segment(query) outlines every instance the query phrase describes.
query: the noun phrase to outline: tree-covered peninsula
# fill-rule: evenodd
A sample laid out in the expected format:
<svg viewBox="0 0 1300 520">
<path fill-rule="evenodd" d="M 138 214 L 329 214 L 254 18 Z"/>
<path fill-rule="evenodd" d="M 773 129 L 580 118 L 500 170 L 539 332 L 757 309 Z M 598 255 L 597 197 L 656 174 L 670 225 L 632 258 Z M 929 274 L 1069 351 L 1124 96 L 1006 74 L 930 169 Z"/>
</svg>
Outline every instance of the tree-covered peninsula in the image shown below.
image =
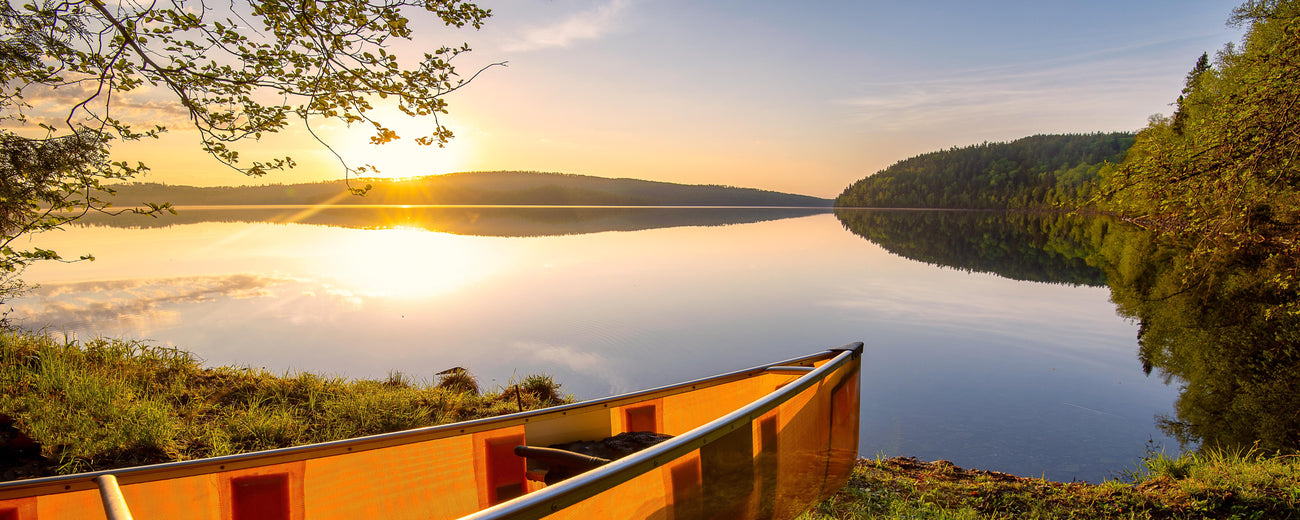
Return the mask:
<svg viewBox="0 0 1300 520">
<path fill-rule="evenodd" d="M 1121 132 L 1065 135 L 1036 135 L 1010 142 L 982 144 L 927 153 L 903 160 L 848 187 L 835 201 L 837 207 L 982 209 L 1038 209 L 1072 205 L 1090 197 L 1095 181 L 1104 170 L 1121 161 L 1134 141 L 1133 134 Z"/>
<path fill-rule="evenodd" d="M 1229 22 L 1247 28 L 1243 42 L 1195 59 L 1171 116 L 1156 116 L 1135 136 L 1099 134 L 1088 136 L 1037 136 L 1010 143 L 949 150 L 908 159 L 851 187 L 836 201 L 839 206 L 950 206 L 973 208 L 1022 208 L 1062 202 L 1108 213 L 1136 226 L 1104 226 L 1077 243 L 1093 245 L 1100 253 L 1086 256 L 1088 264 L 1104 271 L 1119 313 L 1138 322 L 1139 358 L 1145 368 L 1183 386 L 1175 417 L 1162 419 L 1161 427 L 1188 445 L 1199 444 L 1200 449 L 1252 449 L 1292 455 L 1300 450 L 1295 397 L 1300 391 L 1300 183 L 1300 0 L 1249 0 L 1235 10 Z M 1071 143 L 1074 154 L 1022 171 L 1004 185 L 995 174 L 1017 164 L 1032 166 L 1029 151 L 1050 142 Z M 1097 164 L 1093 177 L 1072 193 L 1049 189 L 1054 165 L 1070 164 Z M 878 219 L 848 211 L 840 216 L 857 234 L 884 242 L 892 228 Z M 1099 150 L 1108 137 L 1132 146 L 1109 157 L 1078 152 Z"/>
</svg>

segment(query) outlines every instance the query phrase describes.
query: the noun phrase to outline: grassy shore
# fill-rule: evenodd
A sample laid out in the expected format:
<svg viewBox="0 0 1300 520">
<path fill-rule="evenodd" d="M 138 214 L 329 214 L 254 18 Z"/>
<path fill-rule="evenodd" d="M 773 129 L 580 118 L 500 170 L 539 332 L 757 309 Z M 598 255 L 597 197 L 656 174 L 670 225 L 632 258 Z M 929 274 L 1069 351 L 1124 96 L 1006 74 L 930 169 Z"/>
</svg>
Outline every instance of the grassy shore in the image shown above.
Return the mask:
<svg viewBox="0 0 1300 520">
<path fill-rule="evenodd" d="M 119 340 L 67 341 L 39 334 L 0 330 L 0 481 L 216 456 L 349 438 L 535 409 L 572 401 L 549 376 L 530 375 L 507 387 L 480 391 L 472 376 L 462 370 L 420 381 L 394 371 L 385 380 L 357 380 L 306 373 L 276 375 L 260 369 L 232 367 L 205 367 L 195 356 L 182 350 Z"/>
<path fill-rule="evenodd" d="M 912 458 L 860 459 L 847 486 L 799 520 L 854 519 L 962 520 L 989 519 L 1234 519 L 1253 520 L 1300 519 L 1300 460 L 1292 456 L 1261 456 L 1255 452 L 1237 453 L 1210 451 L 1199 454 L 1190 453 L 1174 459 L 1157 454 L 1146 457 L 1124 478 L 1096 484 L 1055 482 L 1014 476 L 1003 473 L 962 469 L 946 461 L 922 462 Z"/>
</svg>

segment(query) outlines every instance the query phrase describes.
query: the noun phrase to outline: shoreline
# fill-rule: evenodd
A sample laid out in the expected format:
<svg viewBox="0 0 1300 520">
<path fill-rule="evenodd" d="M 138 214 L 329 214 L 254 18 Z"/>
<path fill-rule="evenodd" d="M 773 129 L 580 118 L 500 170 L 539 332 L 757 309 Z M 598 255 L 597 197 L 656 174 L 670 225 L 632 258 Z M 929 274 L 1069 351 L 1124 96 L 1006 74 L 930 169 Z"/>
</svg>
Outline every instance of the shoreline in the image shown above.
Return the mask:
<svg viewBox="0 0 1300 520">
<path fill-rule="evenodd" d="M 1000 472 L 961 468 L 946 460 L 926 462 L 910 457 L 859 460 L 846 487 L 803 516 L 799 520 L 876 518 L 1009 519 L 1027 518 L 1134 519 L 1236 518 L 1300 518 L 1300 458 L 1293 456 L 1270 456 L 1253 451 L 1233 452 L 1210 450 L 1203 454 L 1185 454 L 1173 460 L 1157 453 L 1148 456 L 1123 480 L 1107 480 L 1096 484 L 1085 482 L 1058 482 L 1037 478 L 1021 477 Z"/>
</svg>

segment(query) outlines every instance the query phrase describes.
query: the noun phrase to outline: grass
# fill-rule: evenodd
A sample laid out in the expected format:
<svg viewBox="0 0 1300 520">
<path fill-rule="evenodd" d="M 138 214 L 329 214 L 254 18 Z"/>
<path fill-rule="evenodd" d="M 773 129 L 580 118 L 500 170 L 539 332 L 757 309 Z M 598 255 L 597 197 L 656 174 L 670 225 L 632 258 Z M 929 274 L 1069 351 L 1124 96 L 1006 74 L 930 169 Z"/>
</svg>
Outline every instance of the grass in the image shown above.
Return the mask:
<svg viewBox="0 0 1300 520">
<path fill-rule="evenodd" d="M 70 473 L 207 457 L 328 441 L 485 417 L 573 402 L 549 376 L 528 376 L 521 383 L 480 393 L 471 375 L 460 370 L 453 378 L 441 375 L 426 383 L 394 371 L 385 380 L 357 380 L 306 373 L 273 374 L 261 369 L 203 366 L 196 357 L 185 351 L 138 342 L 100 339 L 80 342 L 57 339 L 47 335 L 0 330 L 0 414 L 23 436 L 39 444 L 39 455 L 16 463 L 14 453 L 3 453 L 6 444 L 0 441 L 0 461 L 30 466 L 19 477 Z"/>
<path fill-rule="evenodd" d="M 1292 456 L 1265 456 L 1253 451 L 1239 452 L 1207 450 L 1174 458 L 1154 453 L 1143 459 L 1135 469 L 1121 478 L 1099 484 L 1058 482 L 1018 477 L 1001 473 L 962 469 L 944 461 L 929 463 L 909 458 L 860 459 L 846 488 L 799 518 L 805 520 L 881 518 L 918 520 L 1021 519 L 1237 519 L 1247 520 L 1300 519 L 1300 460 Z"/>
</svg>

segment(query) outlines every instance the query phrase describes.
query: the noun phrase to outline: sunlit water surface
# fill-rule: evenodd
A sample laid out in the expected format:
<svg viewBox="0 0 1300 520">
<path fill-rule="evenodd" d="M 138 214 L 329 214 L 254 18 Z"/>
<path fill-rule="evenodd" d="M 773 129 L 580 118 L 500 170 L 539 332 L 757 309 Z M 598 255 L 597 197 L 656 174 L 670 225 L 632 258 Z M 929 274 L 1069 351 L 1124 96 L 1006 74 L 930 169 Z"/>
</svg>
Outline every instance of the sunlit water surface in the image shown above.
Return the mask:
<svg viewBox="0 0 1300 520">
<path fill-rule="evenodd" d="M 452 366 L 464 366 L 490 387 L 534 373 L 550 373 L 578 398 L 592 398 L 663 385 L 788 358 L 856 341 L 864 341 L 860 453 L 949 459 L 962 466 L 1063 480 L 1100 480 L 1130 468 L 1151 442 L 1172 452 L 1178 449 L 1155 425 L 1155 416 L 1171 413 L 1177 389 L 1143 373 L 1136 356 L 1136 325 L 1117 316 L 1108 289 L 1021 281 L 933 266 L 897 256 L 850 232 L 829 212 L 806 210 L 726 218 L 697 217 L 709 226 L 684 225 L 684 213 L 658 229 L 633 212 L 635 224 L 557 217 L 554 209 L 518 210 L 496 221 L 489 210 L 460 209 L 446 226 L 424 214 L 357 225 L 347 209 L 279 208 L 240 218 L 222 218 L 235 210 L 182 210 L 180 224 L 133 228 L 93 225 L 41 236 L 38 244 L 72 256 L 90 251 L 98 260 L 71 264 L 44 263 L 27 272 L 42 288 L 13 303 L 13 317 L 27 326 L 74 334 L 145 339 L 190 350 L 210 364 L 264 367 L 274 371 L 312 371 L 361 378 L 383 378 L 393 369 L 421 379 Z M 534 224 L 526 232 L 502 232 L 515 220 Z M 473 236 L 442 231 L 541 236 Z"/>
</svg>

